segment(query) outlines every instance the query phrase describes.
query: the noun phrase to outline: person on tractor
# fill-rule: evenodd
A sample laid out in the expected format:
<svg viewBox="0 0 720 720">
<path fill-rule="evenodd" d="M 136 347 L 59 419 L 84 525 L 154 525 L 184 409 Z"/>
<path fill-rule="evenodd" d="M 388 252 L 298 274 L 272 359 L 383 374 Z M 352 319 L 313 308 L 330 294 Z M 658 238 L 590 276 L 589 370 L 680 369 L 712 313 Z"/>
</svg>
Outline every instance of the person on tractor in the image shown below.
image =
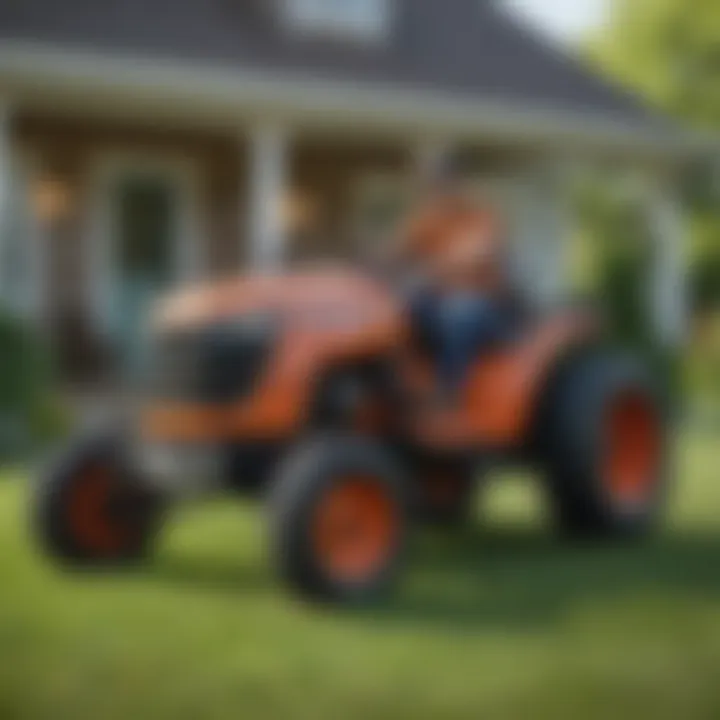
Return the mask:
<svg viewBox="0 0 720 720">
<path fill-rule="evenodd" d="M 472 199 L 454 179 L 445 178 L 433 185 L 425 196 L 403 221 L 391 252 L 395 262 L 408 267 L 414 284 L 408 298 L 409 312 L 414 327 L 432 349 L 438 377 L 438 406 L 431 410 L 432 426 L 441 425 L 442 435 L 462 425 L 460 395 L 472 366 L 484 352 L 508 337 L 512 330 L 513 322 L 508 300 L 513 294 L 507 258 L 506 236 L 500 216 L 489 203 Z"/>
</svg>

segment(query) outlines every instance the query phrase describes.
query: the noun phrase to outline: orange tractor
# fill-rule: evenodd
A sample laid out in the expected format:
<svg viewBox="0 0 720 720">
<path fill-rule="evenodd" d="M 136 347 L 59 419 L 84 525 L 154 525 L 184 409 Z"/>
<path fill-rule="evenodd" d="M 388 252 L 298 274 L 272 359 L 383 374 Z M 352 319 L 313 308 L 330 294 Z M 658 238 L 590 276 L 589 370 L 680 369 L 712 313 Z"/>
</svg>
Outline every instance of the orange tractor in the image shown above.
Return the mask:
<svg viewBox="0 0 720 720">
<path fill-rule="evenodd" d="M 433 400 L 437 393 L 432 347 L 427 347 L 390 284 L 362 273 L 340 268 L 251 277 L 178 292 L 160 303 L 153 314 L 148 370 L 141 402 L 124 431 L 80 440 L 37 487 L 36 523 L 45 548 L 62 561 L 95 565 L 132 561 L 146 554 L 166 510 L 177 499 L 222 490 L 243 490 L 268 499 L 273 559 L 284 580 L 303 595 L 345 603 L 364 600 L 387 588 L 399 573 L 408 534 L 416 522 L 458 523 L 469 513 L 479 471 L 489 463 L 519 462 L 541 471 L 557 524 L 565 533 L 601 537 L 638 536 L 649 530 L 662 509 L 665 483 L 665 416 L 655 389 L 643 367 L 605 346 L 602 330 L 589 315 L 571 311 L 522 323 L 515 335 L 479 357 L 465 384 L 453 422 L 447 421 Z"/>
</svg>

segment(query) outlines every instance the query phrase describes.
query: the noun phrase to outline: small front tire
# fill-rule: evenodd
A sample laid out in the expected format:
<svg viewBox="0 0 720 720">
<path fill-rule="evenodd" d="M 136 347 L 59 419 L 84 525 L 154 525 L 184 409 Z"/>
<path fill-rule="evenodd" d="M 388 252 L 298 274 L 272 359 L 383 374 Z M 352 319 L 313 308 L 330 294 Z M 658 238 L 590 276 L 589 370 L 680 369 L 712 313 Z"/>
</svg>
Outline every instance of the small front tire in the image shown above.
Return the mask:
<svg viewBox="0 0 720 720">
<path fill-rule="evenodd" d="M 35 490 L 33 511 L 36 531 L 43 550 L 63 564 L 104 567 L 138 562 L 146 556 L 159 524 L 160 514 L 160 500 L 140 484 L 127 465 L 119 438 L 111 435 L 98 435 L 79 440 L 40 480 Z"/>
<path fill-rule="evenodd" d="M 274 485 L 270 505 L 273 558 L 281 577 L 294 591 L 306 598 L 341 604 L 355 604 L 370 601 L 387 592 L 400 572 L 408 529 L 408 506 L 405 480 L 389 454 L 378 443 L 356 438 L 327 435 L 313 439 L 294 451 L 286 460 Z"/>
</svg>

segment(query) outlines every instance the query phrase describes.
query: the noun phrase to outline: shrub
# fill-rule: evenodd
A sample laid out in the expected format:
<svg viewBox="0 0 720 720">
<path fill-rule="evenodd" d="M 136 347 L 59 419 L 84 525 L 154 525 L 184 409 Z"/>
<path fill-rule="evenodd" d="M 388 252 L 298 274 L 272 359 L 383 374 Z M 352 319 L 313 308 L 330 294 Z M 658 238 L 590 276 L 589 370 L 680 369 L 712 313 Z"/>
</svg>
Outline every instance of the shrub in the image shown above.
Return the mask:
<svg viewBox="0 0 720 720">
<path fill-rule="evenodd" d="M 601 308 L 608 322 L 612 338 L 618 344 L 629 348 L 642 356 L 661 380 L 667 392 L 669 402 L 674 406 L 679 406 L 682 392 L 680 359 L 676 351 L 665 348 L 658 342 L 649 313 L 649 270 L 652 266 L 653 246 L 640 197 L 632 184 L 613 183 L 605 179 L 595 179 L 578 187 L 576 200 L 583 236 L 591 243 L 593 273 L 588 290 L 594 296 L 596 304 Z"/>
<path fill-rule="evenodd" d="M 27 451 L 38 444 L 51 440 L 64 430 L 66 424 L 59 401 L 53 390 L 54 386 L 51 355 L 36 334 L 26 324 L 3 311 L 0 315 L 0 455 L 5 457 Z"/>
</svg>

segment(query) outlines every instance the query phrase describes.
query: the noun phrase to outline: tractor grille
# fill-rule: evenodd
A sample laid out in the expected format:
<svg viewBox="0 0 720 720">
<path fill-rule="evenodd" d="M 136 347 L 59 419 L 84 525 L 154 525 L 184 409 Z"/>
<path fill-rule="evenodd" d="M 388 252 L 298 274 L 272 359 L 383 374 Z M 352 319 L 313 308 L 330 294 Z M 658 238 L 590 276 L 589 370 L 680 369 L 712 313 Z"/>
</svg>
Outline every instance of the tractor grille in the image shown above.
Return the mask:
<svg viewBox="0 0 720 720">
<path fill-rule="evenodd" d="M 154 398 L 171 401 L 197 402 L 219 404 L 236 401 L 250 394 L 264 373 L 272 345 L 272 334 L 267 327 L 247 325 L 240 322 L 233 324 L 167 334 L 156 339 L 151 360 L 146 391 Z"/>
</svg>

